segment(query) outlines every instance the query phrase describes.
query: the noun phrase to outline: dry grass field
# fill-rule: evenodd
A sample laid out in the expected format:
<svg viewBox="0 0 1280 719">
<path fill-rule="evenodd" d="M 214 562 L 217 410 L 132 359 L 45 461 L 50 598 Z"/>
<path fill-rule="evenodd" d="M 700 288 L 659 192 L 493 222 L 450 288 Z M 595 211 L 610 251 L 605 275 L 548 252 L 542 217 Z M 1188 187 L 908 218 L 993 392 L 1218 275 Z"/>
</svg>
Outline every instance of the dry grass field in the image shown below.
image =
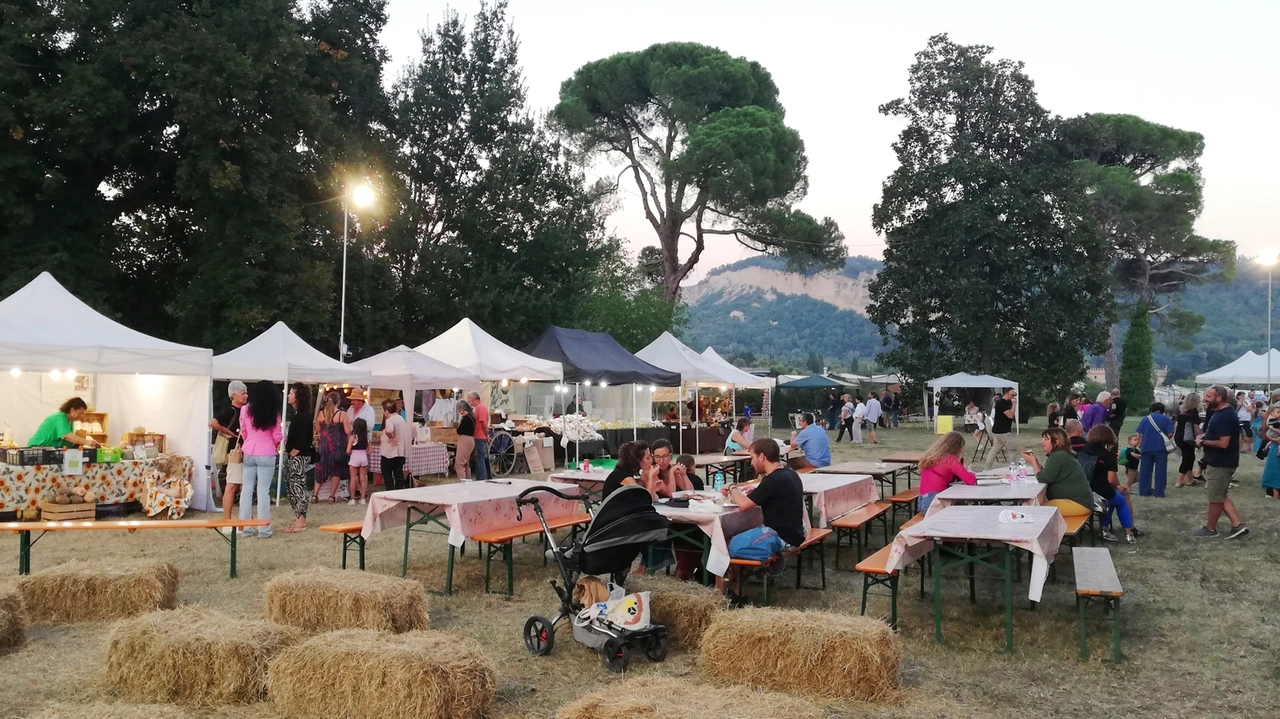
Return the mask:
<svg viewBox="0 0 1280 719">
<path fill-rule="evenodd" d="M 944 644 L 933 640 L 932 602 L 916 600 L 917 576 L 903 578 L 899 622 L 906 649 L 900 698 L 892 703 L 836 702 L 817 706 L 828 717 L 972 718 L 1056 717 L 1269 718 L 1280 715 L 1280 501 L 1265 499 L 1258 487 L 1262 462 L 1243 454 L 1240 487 L 1232 492 L 1252 532 L 1246 540 L 1192 539 L 1188 534 L 1204 521 L 1204 489 L 1169 489 L 1167 499 L 1139 499 L 1134 511 L 1145 536 L 1135 551 L 1126 545 L 1111 545 L 1125 594 L 1124 663 L 1109 662 L 1109 627 L 1096 606 L 1090 613 L 1091 661 L 1078 660 L 1076 615 L 1069 553 L 1060 554 L 1057 583 L 1049 583 L 1037 611 L 1028 610 L 1023 583 L 1015 609 L 1015 654 L 1002 655 L 1001 584 L 980 574 L 977 604 L 970 604 L 959 576 L 945 578 Z M 597 656 L 561 632 L 553 655 L 537 659 L 524 650 L 519 632 L 529 614 L 553 614 L 555 604 L 537 543 L 516 544 L 516 597 L 483 594 L 483 567 L 471 545 L 455 571 L 453 597 L 431 597 L 430 628 L 473 636 L 498 666 L 498 696 L 490 715 L 493 719 L 548 718 L 569 701 L 620 680 L 603 669 Z M 181 569 L 180 603 L 206 605 L 237 618 L 263 618 L 265 584 L 278 573 L 317 565 L 338 566 L 342 540 L 314 527 L 361 517 L 364 507 L 324 505 L 313 508 L 310 531 L 294 536 L 280 531 L 293 517 L 284 501 L 275 513 L 276 534 L 271 540 L 247 539 L 240 544 L 238 580 L 227 579 L 227 548 L 212 532 L 74 533 L 46 535 L 33 550 L 34 570 L 76 559 L 161 559 Z M 0 657 L 0 716 L 29 717 L 54 702 L 80 704 L 114 700 L 99 686 L 110 623 L 31 627 L 25 647 Z M 845 552 L 845 567 L 835 570 L 828 550 L 828 589 L 824 592 L 781 588 L 774 605 L 857 614 L 861 582 Z M 933 438 L 918 426 L 880 432 L 880 445 L 836 445 L 836 460 L 871 459 L 895 450 L 926 448 Z M 410 576 L 434 590 L 443 586 L 446 551 L 444 537 L 416 535 L 412 540 Z M 693 654 L 674 650 L 664 664 L 634 659 L 630 674 L 706 679 Z M 402 533 L 388 532 L 369 540 L 368 571 L 399 576 Z M 270 703 L 186 712 L 191 717 L 276 717 Z M 0 556 L 16 571 L 18 537 L 9 534 L 0 540 Z M 1036 446 L 1039 432 L 1032 429 L 1020 434 L 1023 447 Z M 873 598 L 868 613 L 887 614 L 887 600 Z"/>
</svg>

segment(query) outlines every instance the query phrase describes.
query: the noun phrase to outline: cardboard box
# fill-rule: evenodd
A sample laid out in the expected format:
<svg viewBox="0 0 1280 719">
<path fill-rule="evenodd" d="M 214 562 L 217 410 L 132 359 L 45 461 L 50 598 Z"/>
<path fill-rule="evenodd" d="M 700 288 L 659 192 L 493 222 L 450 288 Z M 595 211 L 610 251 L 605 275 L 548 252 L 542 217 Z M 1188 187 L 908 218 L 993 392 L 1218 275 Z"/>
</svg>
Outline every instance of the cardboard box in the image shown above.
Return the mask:
<svg viewBox="0 0 1280 719">
<path fill-rule="evenodd" d="M 531 472 L 552 471 L 554 467 L 554 438 L 537 436 L 531 438 L 517 435 L 514 439 L 518 451 L 524 454 Z M 535 463 L 540 469 L 535 470 Z M 536 463 L 532 458 L 536 456 Z"/>
</svg>

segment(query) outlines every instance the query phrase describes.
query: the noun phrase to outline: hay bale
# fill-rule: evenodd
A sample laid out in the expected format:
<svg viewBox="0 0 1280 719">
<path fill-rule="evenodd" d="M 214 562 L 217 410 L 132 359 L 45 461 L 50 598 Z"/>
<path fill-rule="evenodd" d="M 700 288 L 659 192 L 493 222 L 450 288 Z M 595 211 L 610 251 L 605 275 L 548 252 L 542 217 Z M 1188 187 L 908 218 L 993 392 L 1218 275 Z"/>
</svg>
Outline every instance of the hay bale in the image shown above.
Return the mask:
<svg viewBox="0 0 1280 719">
<path fill-rule="evenodd" d="M 324 632 L 345 629 L 372 629 L 398 633 L 429 628 L 427 594 L 421 582 L 373 573 L 354 574 L 348 571 L 320 568 L 314 568 L 277 575 L 269 581 L 266 588 L 266 614 L 269 620 L 315 632 Z"/>
<path fill-rule="evenodd" d="M 254 702 L 262 700 L 265 694 L 268 664 L 281 650 L 301 640 L 304 635 L 297 629 L 261 621 L 246 620 L 217 612 L 205 606 L 193 605 L 170 611 L 160 611 L 121 621 L 113 628 L 108 643 L 104 684 L 130 701 L 204 705 Z"/>
<path fill-rule="evenodd" d="M 76 560 L 20 578 L 16 583 L 22 595 L 31 624 L 53 624 L 120 619 L 135 616 L 160 609 L 172 609 L 177 605 L 178 569 L 170 563 L 159 561 L 142 561 L 116 565 Z"/>
<path fill-rule="evenodd" d="M 268 693 L 279 714 L 292 719 L 311 719 L 315 717 L 343 717 L 347 719 L 384 719 L 395 715 L 423 719 L 477 719 L 484 716 L 496 693 L 496 671 L 474 640 L 430 632 L 391 633 L 353 628 L 319 635 L 282 652 L 269 669 Z"/>
<path fill-rule="evenodd" d="M 610 684 L 607 688 L 584 696 L 560 708 L 555 719 L 704 719 L 726 717 L 737 719 L 821 719 L 825 714 L 809 702 L 798 698 L 741 686 L 725 688 L 687 680 L 662 677 L 637 677 Z"/>
<path fill-rule="evenodd" d="M 186 719 L 189 713 L 171 705 L 145 704 L 141 705 L 96 703 L 88 704 L 75 704 L 60 703 L 49 705 L 28 719 L 85 719 L 89 717 L 96 719 Z"/>
<path fill-rule="evenodd" d="M 673 647 L 695 650 L 699 647 L 703 635 L 715 616 L 728 608 L 727 598 L 712 587 L 705 587 L 693 582 L 684 582 L 674 579 L 649 575 L 632 575 L 626 581 L 629 592 L 650 591 L 650 608 L 652 621 L 667 627 Z"/>
<path fill-rule="evenodd" d="M 904 650 L 901 638 L 883 621 L 866 617 L 823 612 L 756 608 L 718 614 L 702 638 L 701 664 L 715 678 L 815 697 L 850 697 L 868 701 L 889 698 L 895 694 Z"/>
<path fill-rule="evenodd" d="M 16 591 L 0 591 L 0 651 L 12 649 L 19 647 L 25 643 L 26 618 L 21 597 Z"/>
</svg>

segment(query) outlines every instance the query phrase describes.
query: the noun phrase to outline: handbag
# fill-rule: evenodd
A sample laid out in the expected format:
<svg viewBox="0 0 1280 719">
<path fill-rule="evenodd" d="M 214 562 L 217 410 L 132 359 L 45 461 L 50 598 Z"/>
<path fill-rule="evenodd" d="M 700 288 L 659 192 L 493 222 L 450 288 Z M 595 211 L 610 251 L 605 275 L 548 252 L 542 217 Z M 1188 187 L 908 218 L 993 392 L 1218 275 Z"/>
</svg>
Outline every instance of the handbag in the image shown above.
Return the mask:
<svg viewBox="0 0 1280 719">
<path fill-rule="evenodd" d="M 218 431 L 215 441 L 211 458 L 212 462 L 215 466 L 224 465 L 228 463 L 228 455 L 230 450 L 231 440 L 228 436 Z"/>
<path fill-rule="evenodd" d="M 226 480 L 228 484 L 241 484 L 243 481 L 243 464 L 244 456 L 243 452 L 240 448 L 240 442 L 238 439 L 235 448 L 229 451 L 227 455 L 226 474 Z"/>
<path fill-rule="evenodd" d="M 1159 430 L 1159 429 L 1151 418 L 1151 415 L 1147 415 L 1146 420 L 1160 435 L 1163 441 L 1166 452 L 1172 452 L 1176 450 L 1176 445 L 1172 439 Z"/>
</svg>

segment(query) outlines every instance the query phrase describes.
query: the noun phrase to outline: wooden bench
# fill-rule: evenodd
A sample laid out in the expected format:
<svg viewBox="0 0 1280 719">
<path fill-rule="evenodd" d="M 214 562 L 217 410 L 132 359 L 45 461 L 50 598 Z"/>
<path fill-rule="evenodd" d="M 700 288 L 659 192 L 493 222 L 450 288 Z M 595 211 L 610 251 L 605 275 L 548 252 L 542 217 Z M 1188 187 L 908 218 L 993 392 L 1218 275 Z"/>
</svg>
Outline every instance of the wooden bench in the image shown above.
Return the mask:
<svg viewBox="0 0 1280 719">
<path fill-rule="evenodd" d="M 870 545 L 869 536 L 872 523 L 878 521 L 882 525 L 885 545 L 889 542 L 887 514 L 891 508 L 890 504 L 883 502 L 871 502 L 830 522 L 829 526 L 835 530 L 836 542 L 835 566 L 838 570 L 840 566 L 840 551 L 843 541 L 851 536 L 855 539 L 857 551 L 856 559 L 861 560 L 863 552 L 863 540 L 865 535 L 867 545 Z"/>
<path fill-rule="evenodd" d="M 798 547 L 793 547 L 781 553 L 781 556 L 796 556 L 796 589 L 802 588 L 802 571 L 803 565 L 802 556 L 806 551 L 816 548 L 819 555 L 822 577 L 821 590 L 826 589 L 824 540 L 832 534 L 831 529 L 810 528 L 805 541 Z M 731 558 L 730 564 L 751 569 L 764 569 L 766 563 L 761 561 L 735 558 Z M 766 571 L 764 575 L 764 606 L 770 606 L 770 591 L 771 577 Z M 738 573 L 737 594 L 742 595 L 742 574 Z"/>
<path fill-rule="evenodd" d="M 1079 535 L 1086 526 L 1091 524 L 1092 514 L 1088 515 L 1070 516 L 1064 516 L 1066 527 L 1064 535 L 1070 545 L 1074 546 Z"/>
<path fill-rule="evenodd" d="M 359 570 L 365 570 L 365 540 L 361 533 L 363 526 L 363 520 L 320 526 L 320 531 L 343 534 L 342 570 L 347 568 L 347 556 L 349 548 L 353 546 L 358 547 Z"/>
<path fill-rule="evenodd" d="M 1089 659 L 1086 623 L 1086 607 L 1093 600 L 1101 601 L 1112 612 L 1112 639 L 1113 661 L 1118 663 L 1122 660 L 1121 643 L 1122 620 L 1119 605 L 1124 593 L 1111 557 L 1110 551 L 1106 548 L 1084 547 L 1073 547 L 1072 552 L 1076 584 L 1076 597 L 1079 627 L 1079 652 L 1082 659 Z"/>
<path fill-rule="evenodd" d="M 237 578 L 237 530 L 247 527 L 261 527 L 270 526 L 270 520 L 264 519 L 199 520 L 191 519 L 167 520 L 123 520 L 101 521 L 87 520 L 28 522 L 7 522 L 2 527 L 19 534 L 19 575 L 26 575 L 31 573 L 31 550 L 35 543 L 48 532 L 63 531 L 84 531 L 123 530 L 133 534 L 136 530 L 212 529 L 230 545 L 230 578 Z M 220 530 L 232 528 L 229 536 Z M 32 539 L 31 532 L 41 532 Z"/>
<path fill-rule="evenodd" d="M 890 571 L 886 569 L 892 545 L 887 545 L 882 548 L 857 564 L 854 569 L 863 575 L 863 581 L 861 607 L 861 614 L 865 616 L 869 589 L 874 586 L 888 587 L 890 591 L 891 610 L 890 615 L 890 626 L 896 630 L 898 589 L 898 570 Z"/>
<path fill-rule="evenodd" d="M 925 515 L 921 513 L 917 513 L 913 516 L 904 522 L 899 529 L 904 530 L 915 525 L 924 520 Z"/>
<path fill-rule="evenodd" d="M 896 528 L 897 525 L 897 517 L 900 509 L 907 511 L 909 516 L 916 514 L 916 507 L 919 497 L 919 492 L 918 488 L 912 488 L 897 493 L 888 498 L 888 502 L 892 505 L 892 520 Z"/>
<path fill-rule="evenodd" d="M 541 523 L 524 525 L 477 535 L 469 538 L 481 545 L 485 558 L 485 593 L 490 593 L 491 581 L 491 559 L 496 554 L 501 554 L 507 570 L 507 596 L 514 596 L 513 543 L 515 539 L 541 534 L 543 530 Z M 577 528 L 589 524 L 593 517 L 586 513 L 546 520 L 547 527 L 553 531 L 572 527 L 576 533 Z"/>
</svg>

